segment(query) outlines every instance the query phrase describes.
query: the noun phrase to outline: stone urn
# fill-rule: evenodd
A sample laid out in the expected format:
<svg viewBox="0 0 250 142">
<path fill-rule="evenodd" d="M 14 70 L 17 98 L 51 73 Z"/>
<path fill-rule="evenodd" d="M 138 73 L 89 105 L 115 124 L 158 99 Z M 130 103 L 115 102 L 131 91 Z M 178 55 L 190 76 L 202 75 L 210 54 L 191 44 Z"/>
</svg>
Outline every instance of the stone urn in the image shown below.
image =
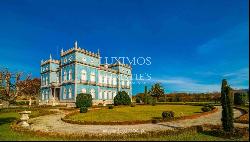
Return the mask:
<svg viewBox="0 0 250 142">
<path fill-rule="evenodd" d="M 22 121 L 18 124 L 21 125 L 23 127 L 29 127 L 28 121 L 29 117 L 29 114 L 32 112 L 30 111 L 23 111 L 18 113 L 21 115 L 21 116 L 20 120 Z"/>
</svg>

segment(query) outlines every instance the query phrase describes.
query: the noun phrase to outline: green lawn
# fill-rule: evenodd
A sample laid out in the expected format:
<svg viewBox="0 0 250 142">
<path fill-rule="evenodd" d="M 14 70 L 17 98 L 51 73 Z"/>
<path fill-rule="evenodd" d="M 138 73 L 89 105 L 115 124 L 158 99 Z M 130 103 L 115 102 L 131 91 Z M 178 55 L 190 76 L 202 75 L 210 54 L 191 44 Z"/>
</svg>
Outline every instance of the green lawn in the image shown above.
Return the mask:
<svg viewBox="0 0 250 142">
<path fill-rule="evenodd" d="M 16 112 L 9 112 L 5 113 L 0 113 L 0 141 L 25 141 L 23 140 L 30 141 L 46 141 L 65 140 L 63 141 L 72 140 L 83 140 L 81 141 L 88 140 L 93 140 L 95 141 L 100 139 L 72 139 L 60 137 L 56 137 L 40 136 L 27 133 L 17 132 L 11 130 L 10 126 L 11 122 L 20 117 L 18 113 Z M 176 135 L 165 135 L 157 137 L 143 138 L 145 137 L 132 138 L 126 139 L 127 140 L 136 140 L 145 141 L 149 140 L 168 141 L 195 141 L 214 141 L 218 140 L 223 141 L 229 140 L 227 139 L 220 138 L 213 136 L 208 135 L 201 133 L 197 133 L 187 132 L 187 133 Z M 189 106 L 185 106 L 184 108 L 180 108 L 180 106 L 174 106 L 181 110 L 177 111 L 178 112 L 179 112 L 190 109 Z M 100 140 L 125 140 L 125 139 L 113 139 L 108 138 L 104 139 Z M 40 113 L 37 111 L 33 111 L 32 113 L 33 117 L 34 115 L 38 115 Z M 241 140 L 249 140 L 247 139 L 238 139 Z M 156 108 L 159 106 L 151 106 Z M 191 112 L 187 113 L 184 114 L 191 114 Z M 144 107 L 139 108 L 143 110 Z M 198 110 L 200 110 L 197 108 L 193 108 Z M 160 108 L 156 109 L 159 111 Z M 119 108 L 122 109 L 124 108 Z"/>
<path fill-rule="evenodd" d="M 101 122 L 120 121 L 125 121 L 146 120 L 151 120 L 154 118 L 161 118 L 161 115 L 163 111 L 174 111 L 176 117 L 190 115 L 194 114 L 201 113 L 201 106 L 177 105 L 158 105 L 154 106 L 148 105 L 138 105 L 134 107 L 127 106 L 121 107 L 115 107 L 111 109 L 104 108 L 100 110 L 93 110 L 89 111 L 86 113 L 78 113 L 67 118 L 68 119 L 79 121 L 92 121 Z"/>
</svg>

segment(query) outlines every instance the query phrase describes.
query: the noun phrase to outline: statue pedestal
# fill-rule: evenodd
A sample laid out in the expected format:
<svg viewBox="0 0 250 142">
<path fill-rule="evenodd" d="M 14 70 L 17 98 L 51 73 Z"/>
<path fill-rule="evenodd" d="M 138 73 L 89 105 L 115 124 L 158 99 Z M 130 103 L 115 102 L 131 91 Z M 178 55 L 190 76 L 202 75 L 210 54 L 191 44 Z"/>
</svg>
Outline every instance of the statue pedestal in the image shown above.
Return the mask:
<svg viewBox="0 0 250 142">
<path fill-rule="evenodd" d="M 29 125 L 27 121 L 28 121 L 29 117 L 28 115 L 32 112 L 30 111 L 22 111 L 24 112 L 19 112 L 19 113 L 21 116 L 20 120 L 22 121 L 18 124 L 21 125 L 23 127 L 29 127 Z"/>
</svg>

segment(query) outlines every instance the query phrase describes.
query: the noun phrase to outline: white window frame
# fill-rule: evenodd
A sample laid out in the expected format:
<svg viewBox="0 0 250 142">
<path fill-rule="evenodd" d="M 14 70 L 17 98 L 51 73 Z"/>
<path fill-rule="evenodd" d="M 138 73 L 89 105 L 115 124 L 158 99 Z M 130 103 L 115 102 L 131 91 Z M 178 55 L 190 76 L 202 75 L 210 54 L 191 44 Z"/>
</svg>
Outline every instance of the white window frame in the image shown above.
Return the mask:
<svg viewBox="0 0 250 142">
<path fill-rule="evenodd" d="M 91 72 L 90 76 L 90 80 L 91 82 L 95 82 L 95 72 Z"/>
<path fill-rule="evenodd" d="M 86 81 L 87 79 L 87 74 L 86 70 L 82 70 L 81 73 L 81 79 L 82 81 Z"/>
<path fill-rule="evenodd" d="M 82 90 L 82 93 L 86 93 L 86 91 L 87 93 L 86 88 L 82 88 L 81 92 Z"/>
<path fill-rule="evenodd" d="M 92 97 L 92 99 L 95 99 L 95 90 L 92 88 L 90 91 L 90 93 Z"/>
<path fill-rule="evenodd" d="M 72 80 L 72 70 L 70 68 L 68 75 L 69 80 Z"/>
</svg>

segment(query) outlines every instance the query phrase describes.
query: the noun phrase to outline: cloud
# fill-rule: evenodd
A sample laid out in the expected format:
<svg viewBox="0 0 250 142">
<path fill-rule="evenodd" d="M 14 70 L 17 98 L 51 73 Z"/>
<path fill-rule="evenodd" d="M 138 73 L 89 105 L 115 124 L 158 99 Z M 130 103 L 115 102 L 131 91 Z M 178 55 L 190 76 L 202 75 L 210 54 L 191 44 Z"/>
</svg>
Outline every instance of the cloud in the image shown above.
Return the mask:
<svg viewBox="0 0 250 142">
<path fill-rule="evenodd" d="M 226 73 L 222 76 L 225 78 L 226 78 L 233 88 L 248 88 L 249 82 L 249 68 L 243 68 L 238 70 L 237 70 L 233 72 Z"/>
<path fill-rule="evenodd" d="M 170 89 L 171 87 L 171 90 L 179 91 L 192 92 L 209 92 L 220 91 L 220 84 L 211 84 L 201 83 L 198 81 L 190 78 L 182 77 L 167 77 L 165 78 L 154 78 L 148 81 L 149 83 L 153 83 L 158 82 L 162 83 L 165 87 Z"/>
</svg>

